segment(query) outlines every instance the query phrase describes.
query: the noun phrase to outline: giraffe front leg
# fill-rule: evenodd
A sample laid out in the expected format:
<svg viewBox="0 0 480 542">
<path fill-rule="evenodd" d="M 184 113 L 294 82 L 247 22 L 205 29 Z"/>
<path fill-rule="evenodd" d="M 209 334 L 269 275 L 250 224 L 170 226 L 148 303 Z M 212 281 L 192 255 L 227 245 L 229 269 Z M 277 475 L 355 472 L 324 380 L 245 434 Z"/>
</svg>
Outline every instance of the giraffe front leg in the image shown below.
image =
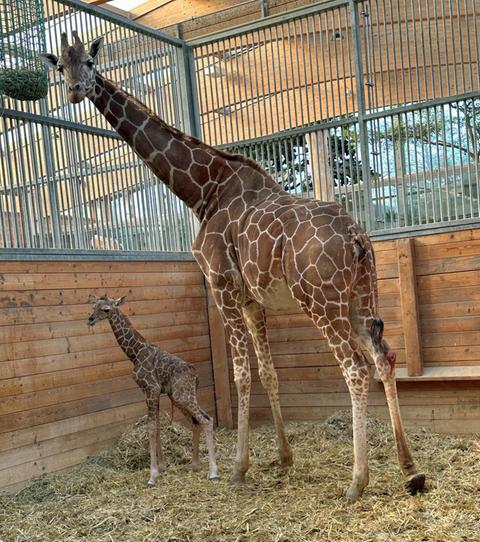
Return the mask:
<svg viewBox="0 0 480 542">
<path fill-rule="evenodd" d="M 150 462 L 150 477 L 148 481 L 148 485 L 155 485 L 155 484 L 160 472 L 157 453 L 159 441 L 159 397 L 150 397 L 147 399 L 148 417 L 148 421 L 147 423 L 149 440 Z"/>
<path fill-rule="evenodd" d="M 293 457 L 291 448 L 285 433 L 284 423 L 281 411 L 278 386 L 278 377 L 273 363 L 267 336 L 265 312 L 264 308 L 256 302 L 250 302 L 244 307 L 243 311 L 246 323 L 252 337 L 254 346 L 258 361 L 258 369 L 261 382 L 268 395 L 274 421 L 278 442 L 280 459 L 282 467 L 287 468 L 293 464 Z"/>
<path fill-rule="evenodd" d="M 232 476 L 230 482 L 236 484 L 244 482 L 246 473 L 249 467 L 249 414 L 251 379 L 247 337 L 247 331 L 242 313 L 243 295 L 238 287 L 241 277 L 232 271 L 232 283 L 223 284 L 221 288 L 212 285 L 212 294 L 223 319 L 228 340 L 231 348 L 234 374 L 234 379 L 238 397 L 238 421 L 236 458 Z"/>
</svg>

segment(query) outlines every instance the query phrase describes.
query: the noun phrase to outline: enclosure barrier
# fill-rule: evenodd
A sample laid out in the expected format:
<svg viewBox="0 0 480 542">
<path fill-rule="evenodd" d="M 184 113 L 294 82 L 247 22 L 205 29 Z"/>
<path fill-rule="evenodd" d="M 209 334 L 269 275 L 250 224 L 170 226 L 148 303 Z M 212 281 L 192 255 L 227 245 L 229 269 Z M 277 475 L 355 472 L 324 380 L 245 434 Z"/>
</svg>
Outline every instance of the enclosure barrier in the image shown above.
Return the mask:
<svg viewBox="0 0 480 542">
<path fill-rule="evenodd" d="M 437 0 L 420 4 L 406 0 L 331 0 L 186 43 L 129 21 L 106 10 L 74 0 L 47 1 L 44 32 L 49 50 L 57 50 L 60 32 L 77 29 L 86 40 L 103 34 L 107 42 L 100 59 L 100 70 L 139 98 L 169 123 L 216 146 L 245 153 L 261 163 L 286 190 L 297 195 L 341 203 L 374 236 L 396 235 L 411 231 L 469 226 L 479 218 L 480 103 L 478 15 L 480 0 Z M 189 251 L 195 230 L 195 219 L 129 149 L 88 101 L 69 105 L 57 74 L 52 74 L 48 99 L 25 104 L 3 97 L 0 141 L 5 158 L 0 169 L 0 246 L 5 248 L 94 249 L 133 251 Z"/>
<path fill-rule="evenodd" d="M 152 173 L 111 128 L 105 119 L 88 100 L 76 105 L 69 104 L 63 84 L 57 72 L 51 72 L 50 90 L 46 99 L 34 102 L 21 102 L 3 96 L 0 111 L 0 141 L 2 156 L 0 171 L 0 247 L 30 249 L 71 249 L 140 251 L 189 251 L 195 225 L 192 213 Z M 136 24 L 108 11 L 73 0 L 48 0 L 45 4 L 44 32 L 48 51 L 58 51 L 61 31 L 70 34 L 76 29 L 86 42 L 103 35 L 106 43 L 100 54 L 99 69 L 107 77 L 116 81 L 172 125 L 182 130 L 191 131 L 192 113 L 189 108 L 191 87 L 188 83 L 188 53 L 184 42 Z"/>
</svg>

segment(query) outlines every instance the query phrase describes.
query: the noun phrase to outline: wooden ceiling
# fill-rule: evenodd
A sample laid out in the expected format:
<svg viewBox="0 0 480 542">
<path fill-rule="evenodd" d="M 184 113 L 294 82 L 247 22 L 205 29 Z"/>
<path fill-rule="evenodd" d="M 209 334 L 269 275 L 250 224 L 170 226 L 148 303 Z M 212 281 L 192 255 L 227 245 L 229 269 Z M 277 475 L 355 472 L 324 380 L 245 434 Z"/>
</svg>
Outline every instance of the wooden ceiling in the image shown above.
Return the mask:
<svg viewBox="0 0 480 542">
<path fill-rule="evenodd" d="M 130 9 L 128 17 L 142 24 L 156 29 L 160 29 L 172 35 L 178 32 L 177 25 L 181 25 L 181 31 L 184 38 L 188 39 L 255 20 L 262 16 L 261 0 L 146 0 L 139 5 Z M 264 4 L 269 14 L 278 14 L 301 6 L 316 3 L 320 0 L 266 0 Z M 118 11 L 118 9 L 111 6 L 109 0 L 83 0 L 86 2 Z"/>
</svg>

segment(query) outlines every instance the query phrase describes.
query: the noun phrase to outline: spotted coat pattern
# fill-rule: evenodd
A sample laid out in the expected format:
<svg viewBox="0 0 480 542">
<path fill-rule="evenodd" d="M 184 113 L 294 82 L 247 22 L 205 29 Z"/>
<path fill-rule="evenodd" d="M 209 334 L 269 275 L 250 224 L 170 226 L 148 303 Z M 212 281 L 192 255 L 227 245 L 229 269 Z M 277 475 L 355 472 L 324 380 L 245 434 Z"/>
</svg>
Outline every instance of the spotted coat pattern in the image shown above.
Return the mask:
<svg viewBox="0 0 480 542">
<path fill-rule="evenodd" d="M 104 296 L 95 300 L 94 309 L 88 320 L 89 325 L 94 325 L 98 321 L 104 319 L 108 320 L 119 345 L 133 364 L 133 378 L 145 395 L 148 411 L 148 427 L 150 446 L 151 464 L 149 484 L 154 485 L 160 471 L 165 470 L 165 463 L 160 441 L 159 424 L 159 402 L 161 394 L 167 394 L 173 405 L 181 411 L 192 424 L 193 434 L 193 454 L 192 465 L 195 470 L 199 468 L 198 450 L 199 440 L 199 431 L 202 427 L 206 437 L 210 467 L 210 479 L 217 479 L 217 469 L 213 439 L 213 421 L 198 404 L 196 397 L 198 378 L 195 367 L 178 357 L 150 343 L 135 329 L 126 315 L 121 312 L 119 305 L 123 303 L 123 298 L 116 300 Z"/>
<path fill-rule="evenodd" d="M 423 488 L 424 476 L 417 472 L 407 445 L 398 403 L 394 373 L 395 354 L 383 338 L 383 324 L 379 318 L 374 253 L 368 237 L 339 205 L 295 197 L 283 191 L 259 165 L 244 156 L 229 154 L 211 147 L 169 126 L 137 100 L 95 71 L 88 76 L 71 75 L 81 71 L 69 62 L 66 76 L 69 88 L 73 88 L 72 101 L 79 101 L 82 91 L 105 116 L 113 127 L 160 179 L 193 210 L 200 222 L 199 232 L 193 246 L 193 253 L 208 281 L 224 322 L 232 353 L 235 382 L 238 394 L 238 431 L 236 461 L 232 480 L 241 483 L 249 466 L 249 403 L 251 380 L 246 334 L 251 333 L 258 360 L 260 378 L 269 396 L 277 434 L 282 466 L 292 464 L 292 453 L 285 433 L 280 406 L 277 375 L 273 365 L 266 332 L 265 309 L 289 309 L 300 306 L 326 338 L 343 372 L 352 400 L 354 443 L 353 480 L 346 497 L 353 500 L 359 496 L 368 482 L 366 439 L 366 414 L 369 383 L 369 364 L 361 349 L 366 350 L 374 362 L 384 384 L 396 441 L 400 466 L 412 491 Z"/>
</svg>

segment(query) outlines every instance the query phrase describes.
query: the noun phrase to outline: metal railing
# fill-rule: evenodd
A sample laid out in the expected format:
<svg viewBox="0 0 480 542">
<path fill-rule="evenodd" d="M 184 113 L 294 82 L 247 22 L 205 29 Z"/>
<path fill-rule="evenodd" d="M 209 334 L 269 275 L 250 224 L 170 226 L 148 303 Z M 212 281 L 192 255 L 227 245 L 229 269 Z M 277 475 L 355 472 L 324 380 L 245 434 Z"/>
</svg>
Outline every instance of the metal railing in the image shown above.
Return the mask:
<svg viewBox="0 0 480 542">
<path fill-rule="evenodd" d="M 84 39 L 106 36 L 99 69 L 158 113 L 165 121 L 214 145 L 255 158 L 289 192 L 326 201 L 338 201 L 375 236 L 433 227 L 448 228 L 476 221 L 480 215 L 479 191 L 480 119 L 479 0 L 433 0 L 427 3 L 410 0 L 331 0 L 189 42 L 161 34 L 98 7 L 71 0 L 46 1 L 46 49 L 56 52 L 61 31 L 77 29 Z M 143 164 L 87 100 L 78 106 L 69 104 L 57 74 L 51 74 L 51 88 L 46 100 L 24 103 L 0 97 L 0 142 L 2 157 L 0 168 L 0 248 L 149 251 L 189 251 L 195 228 L 194 216 Z"/>
<path fill-rule="evenodd" d="M 331 0 L 189 42 L 195 51 L 197 83 L 202 134 L 207 142 L 250 155 L 262 163 L 288 191 L 342 203 L 373 235 L 415 228 L 458 225 L 479 218 L 479 182 L 477 174 L 480 158 L 479 0 L 433 0 L 429 2 L 415 2 L 408 0 Z"/>
<path fill-rule="evenodd" d="M 87 100 L 75 105 L 69 103 L 64 91 L 65 85 L 56 72 L 51 72 L 49 93 L 46 99 L 35 102 L 21 102 L 5 97 L 0 98 L 0 147 L 1 151 L 0 180 L 0 247 L 28 249 L 90 249 L 139 251 L 189 251 L 195 228 L 194 215 L 151 172 L 110 126 L 102 114 Z M 99 59 L 99 69 L 105 76 L 114 80 L 156 112 L 168 123 L 184 131 L 193 132 L 189 77 L 186 62 L 188 53 L 184 42 L 144 27 L 108 11 L 73 0 L 48 0 L 45 4 L 45 31 L 47 51 L 58 52 L 61 32 L 77 30 L 85 41 L 104 35 L 105 43 Z"/>
</svg>

